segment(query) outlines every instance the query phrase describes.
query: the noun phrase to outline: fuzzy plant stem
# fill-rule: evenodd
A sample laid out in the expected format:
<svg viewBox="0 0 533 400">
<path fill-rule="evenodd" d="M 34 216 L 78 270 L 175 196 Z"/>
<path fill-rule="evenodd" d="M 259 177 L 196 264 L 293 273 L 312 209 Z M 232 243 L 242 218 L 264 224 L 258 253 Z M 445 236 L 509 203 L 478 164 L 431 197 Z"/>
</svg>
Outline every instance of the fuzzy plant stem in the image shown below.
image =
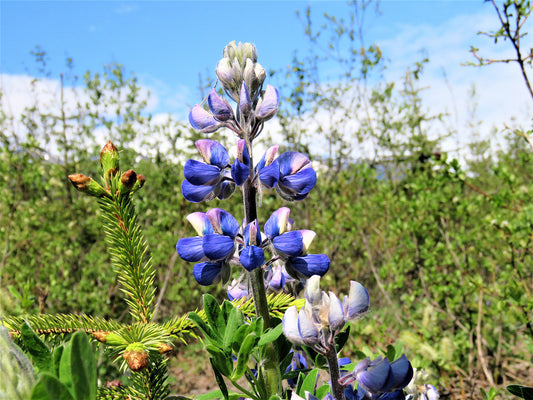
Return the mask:
<svg viewBox="0 0 533 400">
<path fill-rule="evenodd" d="M 333 393 L 335 400 L 345 400 L 344 391 L 344 387 L 339 383 L 340 375 L 337 353 L 336 354 L 335 344 L 331 344 L 325 355 L 328 363 L 331 382 Z"/>
<path fill-rule="evenodd" d="M 263 366 L 260 370 L 260 374 L 262 371 L 268 395 L 268 398 L 276 394 L 281 394 L 281 377 L 279 369 L 279 363 L 276 350 L 273 343 L 269 343 L 266 349 Z M 257 268 L 249 273 L 256 314 L 264 319 L 264 330 L 271 327 L 269 310 L 265 288 L 262 268 Z M 247 224 L 257 219 L 257 204 L 256 199 L 257 191 L 248 178 L 243 187 L 243 196 L 245 215 L 245 223 Z"/>
</svg>

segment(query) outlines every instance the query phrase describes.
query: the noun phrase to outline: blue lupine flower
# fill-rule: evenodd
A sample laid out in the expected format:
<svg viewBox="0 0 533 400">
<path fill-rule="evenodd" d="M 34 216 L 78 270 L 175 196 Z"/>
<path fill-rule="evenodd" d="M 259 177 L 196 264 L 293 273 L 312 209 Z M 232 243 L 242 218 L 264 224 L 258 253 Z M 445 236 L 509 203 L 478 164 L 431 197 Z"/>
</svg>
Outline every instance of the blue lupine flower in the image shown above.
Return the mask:
<svg viewBox="0 0 533 400">
<path fill-rule="evenodd" d="M 235 238 L 238 232 L 239 226 L 235 218 L 227 212 L 221 209 L 216 208 L 204 213 L 199 212 L 191 214 L 187 217 L 188 221 L 192 224 L 199 236 L 188 238 L 183 238 L 178 241 L 176 248 L 180 257 L 187 261 L 193 262 L 202 261 L 194 266 L 193 273 L 198 283 L 205 286 L 215 284 L 222 280 L 225 281 L 229 278 L 230 271 L 229 260 L 232 258 L 235 251 Z"/>
<path fill-rule="evenodd" d="M 252 109 L 252 100 L 249 93 L 248 88 L 245 82 L 243 80 L 240 92 L 239 104 L 239 108 L 241 112 L 244 116 L 248 116 L 250 113 Z"/>
<path fill-rule="evenodd" d="M 307 254 L 309 246 L 316 235 L 313 231 L 305 230 L 290 231 L 293 221 L 289 219 L 290 209 L 283 207 L 274 212 L 265 224 L 264 228 L 265 234 L 271 241 L 272 245 L 279 256 L 286 260 L 286 269 L 288 274 L 297 278 L 308 278 L 314 275 L 318 275 L 323 276 L 329 268 L 329 258 L 323 254 Z"/>
<path fill-rule="evenodd" d="M 285 336 L 290 342 L 301 345 L 305 343 L 299 329 L 299 323 L 298 321 L 299 317 L 298 310 L 296 306 L 290 306 L 286 311 L 283 317 L 282 322 L 282 326 L 283 332 Z"/>
<path fill-rule="evenodd" d="M 277 160 L 279 164 L 280 172 L 279 181 L 276 189 L 282 198 L 291 201 L 304 199 L 309 193 L 315 185 L 317 179 L 316 174 L 309 159 L 304 155 L 298 152 L 284 152 Z"/>
<path fill-rule="evenodd" d="M 234 119 L 234 115 L 233 110 L 227 100 L 220 96 L 218 94 L 215 89 L 212 89 L 207 99 L 208 103 L 210 109 L 213 114 L 214 119 L 218 121 L 223 122 Z"/>
<path fill-rule="evenodd" d="M 261 234 L 258 228 L 258 223 L 256 219 L 246 226 L 243 233 L 245 246 L 240 253 L 240 259 L 241 263 L 246 270 L 251 271 L 262 266 L 265 259 L 263 250 L 260 246 L 262 241 L 261 238 Z"/>
<path fill-rule="evenodd" d="M 385 399 L 390 400 L 403 398 L 403 388 L 409 383 L 413 376 L 413 369 L 410 363 L 403 354 L 400 358 L 391 363 L 387 359 L 380 356 L 373 361 L 367 358 L 355 366 L 353 372 L 342 377 L 339 381 L 342 385 L 347 385 L 355 380 L 359 381 L 357 398 L 364 398 L 365 392 L 369 392 L 372 398 Z"/>
<path fill-rule="evenodd" d="M 283 288 L 287 282 L 294 279 L 288 274 L 283 266 L 278 264 L 279 263 L 274 263 L 274 265 L 270 266 L 267 270 L 264 278 L 265 282 L 265 286 L 277 292 L 283 289 Z"/>
<path fill-rule="evenodd" d="M 216 197 L 223 199 L 228 198 L 234 191 L 235 185 L 232 181 L 228 171 L 225 171 L 229 164 L 229 155 L 226 149 L 219 143 L 213 140 L 205 139 L 201 139 L 195 143 L 198 150 L 204 161 L 189 160 L 185 163 L 184 170 L 185 179 L 182 183 L 182 193 L 187 200 L 193 202 L 209 201 Z"/>
<path fill-rule="evenodd" d="M 279 146 L 273 146 L 267 150 L 259 162 L 254 169 L 254 179 L 257 174 L 262 185 L 270 189 L 277 185 L 279 178 L 279 166 L 277 160 L 274 159 Z M 231 174 L 233 179 L 238 186 L 241 186 L 248 179 L 250 171 L 250 157 L 244 140 L 238 140 L 237 149 L 237 157 L 231 168 Z"/>
</svg>

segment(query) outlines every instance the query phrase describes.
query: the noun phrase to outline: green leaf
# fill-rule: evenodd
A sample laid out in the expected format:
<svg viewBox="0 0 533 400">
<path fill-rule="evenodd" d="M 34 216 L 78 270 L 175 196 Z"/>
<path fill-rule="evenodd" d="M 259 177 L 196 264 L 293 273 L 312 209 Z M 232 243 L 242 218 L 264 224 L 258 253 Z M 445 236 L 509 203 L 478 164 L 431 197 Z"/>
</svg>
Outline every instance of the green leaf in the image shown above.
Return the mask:
<svg viewBox="0 0 533 400">
<path fill-rule="evenodd" d="M 203 298 L 204 308 L 208 321 L 217 337 L 223 339 L 226 328 L 226 322 L 224 319 L 222 311 L 218 303 L 215 298 L 211 295 L 205 294 Z"/>
<path fill-rule="evenodd" d="M 190 313 L 189 313 L 188 317 L 196 326 L 202 332 L 205 339 L 215 343 L 220 343 L 220 339 L 215 334 L 212 329 L 197 313 L 193 312 L 192 312 Z"/>
<path fill-rule="evenodd" d="M 282 333 L 282 324 L 280 323 L 274 328 L 269 330 L 262 335 L 261 336 L 259 341 L 258 344 L 260 347 L 268 343 L 275 341 Z"/>
<path fill-rule="evenodd" d="M 233 366 L 231 354 L 225 353 L 223 350 L 216 346 L 211 344 L 206 345 L 206 349 L 212 357 L 212 362 L 222 374 L 226 376 L 230 376 L 233 370 Z"/>
<path fill-rule="evenodd" d="M 351 325 L 348 325 L 346 329 L 337 334 L 335 338 L 336 352 L 339 353 L 342 349 L 346 343 L 349 337 L 351 328 Z"/>
<path fill-rule="evenodd" d="M 234 307 L 229 314 L 227 325 L 224 336 L 223 341 L 223 346 L 224 350 L 229 351 L 231 350 L 232 344 L 235 334 L 239 328 L 243 326 L 244 322 L 243 316 L 240 310 Z"/>
<path fill-rule="evenodd" d="M 303 382 L 298 392 L 298 395 L 305 398 L 305 393 L 306 391 L 312 394 L 316 393 L 315 392 L 315 387 L 317 380 L 318 373 L 318 369 L 313 369 L 307 376 Z"/>
<path fill-rule="evenodd" d="M 234 336 L 232 340 L 232 348 L 237 354 L 239 350 L 244 339 L 246 335 L 248 335 L 251 330 L 251 326 L 249 325 L 242 325 L 237 331 Z"/>
<path fill-rule="evenodd" d="M 217 369 L 214 364 L 212 359 L 210 359 L 211 364 L 214 372 L 217 383 L 223 396 L 225 400 L 228 400 L 229 396 L 228 390 L 223 378 L 223 377 Z"/>
<path fill-rule="evenodd" d="M 252 351 L 259 339 L 259 337 L 253 332 L 246 336 L 240 348 L 237 358 L 237 365 L 231 377 L 231 381 L 237 380 L 243 376 L 249 361 L 249 358 Z"/>
<path fill-rule="evenodd" d="M 506 387 L 509 392 L 514 395 L 527 400 L 532 400 L 533 398 L 533 387 L 528 387 L 520 385 L 509 385 Z"/>
<path fill-rule="evenodd" d="M 71 377 L 76 400 L 92 400 L 96 399 L 97 387 L 96 364 L 93 351 L 86 334 L 82 331 L 78 331 L 73 336 L 70 343 L 71 345 L 70 359 Z"/>
<path fill-rule="evenodd" d="M 52 371 L 55 376 L 59 376 L 60 362 L 64 350 L 64 346 L 60 345 L 54 349 L 52 356 Z"/>
<path fill-rule="evenodd" d="M 39 370 L 39 371 L 43 371 L 52 372 L 52 355 L 50 349 L 46 345 L 25 321 L 21 326 L 21 337 L 24 343 L 25 347 L 32 357 L 33 361 Z"/>
<path fill-rule="evenodd" d="M 316 390 L 315 397 L 317 397 L 319 399 L 323 399 L 326 395 L 326 394 L 330 392 L 330 386 L 327 384 L 325 384 L 321 386 Z"/>
<path fill-rule="evenodd" d="M 30 400 L 74 400 L 67 386 L 60 381 L 55 377 L 49 373 L 45 372 L 42 372 L 37 382 L 33 388 L 31 395 Z"/>
</svg>

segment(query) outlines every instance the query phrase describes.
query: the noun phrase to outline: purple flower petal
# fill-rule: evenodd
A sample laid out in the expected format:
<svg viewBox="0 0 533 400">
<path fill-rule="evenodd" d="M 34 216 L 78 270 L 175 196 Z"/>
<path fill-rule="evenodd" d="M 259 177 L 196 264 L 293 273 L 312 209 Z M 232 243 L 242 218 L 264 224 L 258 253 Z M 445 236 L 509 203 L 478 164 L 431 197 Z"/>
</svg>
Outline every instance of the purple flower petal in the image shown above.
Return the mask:
<svg viewBox="0 0 533 400">
<path fill-rule="evenodd" d="M 245 182 L 249 175 L 249 169 L 248 165 L 245 164 L 236 159 L 233 164 L 231 168 L 231 173 L 232 177 L 237 185 L 240 186 Z"/>
<path fill-rule="evenodd" d="M 344 319 L 344 315 L 342 303 L 334 293 L 330 291 L 329 294 L 329 299 L 330 301 L 328 313 L 328 319 L 330 326 L 333 331 L 337 331 L 341 329 L 345 324 Z"/>
<path fill-rule="evenodd" d="M 264 226 L 264 231 L 267 237 L 271 239 L 282 234 L 286 232 L 289 219 L 290 209 L 286 207 L 282 207 L 272 213 L 270 217 L 267 221 Z"/>
<path fill-rule="evenodd" d="M 404 353 L 401 357 L 391 363 L 391 366 L 393 374 L 393 380 L 391 385 L 391 389 L 402 389 L 409 384 L 413 376 L 413 368 Z"/>
<path fill-rule="evenodd" d="M 222 260 L 233 254 L 235 245 L 233 240 L 231 237 L 217 234 L 208 234 L 203 236 L 203 250 L 205 254 L 209 259 L 214 261 L 218 260 Z"/>
<path fill-rule="evenodd" d="M 299 312 L 298 317 L 298 326 L 299 332 L 305 344 L 311 346 L 318 343 L 320 341 L 318 328 L 312 319 L 306 311 L 304 306 Z"/>
<path fill-rule="evenodd" d="M 290 151 L 284 153 L 277 159 L 280 167 L 280 175 L 284 176 L 293 174 L 307 167 L 308 169 L 312 165 L 308 157 L 301 153 L 297 152 Z"/>
<path fill-rule="evenodd" d="M 284 287 L 286 279 L 281 267 L 274 267 L 270 273 L 271 273 L 271 277 L 269 281 L 268 280 L 268 285 L 271 289 L 276 290 L 280 290 Z"/>
<path fill-rule="evenodd" d="M 250 159 L 247 147 L 246 148 L 245 140 L 241 139 L 239 139 L 237 145 L 237 159 L 244 164 L 248 166 L 250 165 Z"/>
<path fill-rule="evenodd" d="M 393 379 L 391 366 L 387 358 L 374 360 L 366 370 L 361 372 L 357 375 L 357 379 L 362 386 L 371 393 L 379 393 L 388 391 L 390 389 Z"/>
<path fill-rule="evenodd" d="M 197 148 L 205 163 L 218 166 L 221 170 L 225 168 L 229 165 L 229 154 L 224 146 L 218 142 L 213 140 L 207 139 L 199 139 L 195 144 Z"/>
<path fill-rule="evenodd" d="M 192 184 L 197 186 L 200 185 L 215 185 L 220 180 L 221 176 L 221 170 L 218 166 L 206 164 L 206 163 L 190 159 L 185 163 L 184 170 L 184 175 L 187 180 Z"/>
<path fill-rule="evenodd" d="M 223 235 L 229 236 L 233 239 L 237 234 L 239 229 L 239 225 L 236 219 L 228 212 L 222 209 L 218 208 L 210 209 L 206 214 L 214 230 L 214 232 Z"/>
<path fill-rule="evenodd" d="M 230 105 L 225 99 L 218 95 L 215 89 L 212 89 L 207 99 L 209 107 L 215 119 L 219 121 L 224 122 L 234 117 L 233 111 Z"/>
<path fill-rule="evenodd" d="M 246 270 L 251 271 L 262 266 L 264 263 L 264 254 L 263 250 L 259 247 L 251 245 L 252 246 L 246 246 L 242 251 L 240 255 L 240 261 L 243 266 Z"/>
<path fill-rule="evenodd" d="M 369 296 L 368 292 L 364 286 L 359 283 L 354 281 L 350 281 L 350 289 L 349 294 L 347 298 L 345 298 L 344 307 L 345 317 L 347 321 L 358 319 L 361 315 L 367 311 L 369 307 Z"/>
<path fill-rule="evenodd" d="M 328 271 L 329 267 L 330 261 L 327 255 L 323 254 L 310 254 L 303 257 L 298 257 L 290 258 L 287 263 L 287 267 L 291 268 L 299 274 L 305 277 L 310 277 L 313 275 L 318 275 L 322 276 Z"/>
<path fill-rule="evenodd" d="M 255 113 L 257 118 L 261 120 L 267 120 L 271 118 L 275 115 L 277 111 L 279 106 L 279 102 L 280 98 L 278 90 L 274 87 L 268 84 L 262 97 L 259 101 L 256 108 Z"/>
<path fill-rule="evenodd" d="M 216 186 L 201 186 L 203 185 L 198 186 L 191 184 L 188 180 L 184 179 L 181 186 L 182 193 L 186 200 L 191 201 L 189 202 L 197 203 L 210 200 L 214 198 L 213 191 Z"/>
<path fill-rule="evenodd" d="M 282 320 L 282 324 L 283 332 L 287 339 L 293 343 L 298 344 L 303 344 L 303 339 L 300 334 L 298 326 L 298 311 L 296 306 L 290 306 L 286 311 L 284 315 Z"/>
<path fill-rule="evenodd" d="M 297 257 L 302 253 L 303 247 L 303 240 L 302 235 L 300 231 L 293 231 L 291 232 L 287 232 L 274 238 L 272 242 L 276 250 L 281 253 L 293 257 Z"/>
<path fill-rule="evenodd" d="M 252 108 L 252 101 L 246 84 L 243 80 L 240 92 L 239 107 L 243 115 L 248 115 L 250 112 Z"/>
<path fill-rule="evenodd" d="M 197 103 L 189 113 L 189 121 L 192 127 L 197 130 L 203 133 L 210 133 L 215 131 L 222 126 L 213 116 L 199 105 Z"/>
<path fill-rule="evenodd" d="M 213 229 L 205 212 L 196 212 L 188 215 L 186 218 L 191 224 L 200 237 L 206 234 L 214 233 Z"/>
<path fill-rule="evenodd" d="M 230 301 L 236 300 L 248 296 L 248 290 L 247 286 L 243 284 L 238 282 L 237 280 L 233 279 L 232 283 L 228 286 L 227 294 Z"/>
<path fill-rule="evenodd" d="M 193 268 L 193 274 L 196 280 L 200 285 L 207 286 L 218 283 L 220 281 L 222 269 L 220 263 L 215 263 L 205 262 L 203 263 L 195 264 Z"/>
<path fill-rule="evenodd" d="M 265 186 L 270 189 L 276 186 L 279 180 L 279 166 L 277 160 L 271 164 L 260 169 L 259 170 L 259 175 L 261 183 Z"/>
<path fill-rule="evenodd" d="M 201 260 L 205 255 L 203 249 L 203 241 L 201 237 L 197 236 L 198 237 L 187 238 L 183 238 L 178 241 L 176 247 L 179 256 L 184 260 L 190 262 L 196 262 Z"/>
<path fill-rule="evenodd" d="M 315 185 L 317 180 L 316 173 L 313 168 L 307 168 L 291 175 L 280 177 L 280 189 L 290 194 L 300 194 L 300 195 L 309 193 Z"/>
<path fill-rule="evenodd" d="M 245 245 L 261 245 L 262 241 L 261 238 L 261 234 L 258 228 L 258 224 L 257 219 L 246 225 L 243 234 Z"/>
</svg>

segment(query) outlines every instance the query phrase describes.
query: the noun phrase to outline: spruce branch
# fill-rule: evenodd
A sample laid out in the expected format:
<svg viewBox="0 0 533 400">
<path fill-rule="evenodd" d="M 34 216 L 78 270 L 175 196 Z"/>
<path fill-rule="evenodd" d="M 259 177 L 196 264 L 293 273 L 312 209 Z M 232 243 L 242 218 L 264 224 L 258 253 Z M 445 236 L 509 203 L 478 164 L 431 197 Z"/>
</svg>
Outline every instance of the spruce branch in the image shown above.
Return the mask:
<svg viewBox="0 0 533 400">
<path fill-rule="evenodd" d="M 106 239 L 112 263 L 121 285 L 121 290 L 126 296 L 125 302 L 129 305 L 133 317 L 136 321 L 147 323 L 151 321 L 153 314 L 153 306 L 155 294 L 154 282 L 155 272 L 148 254 L 148 246 L 138 222 L 130 192 L 126 194 L 116 193 L 112 190 L 110 196 L 98 198 L 98 202 L 103 213 L 103 222 Z M 112 182 L 116 182 L 117 178 L 113 178 Z"/>
</svg>

